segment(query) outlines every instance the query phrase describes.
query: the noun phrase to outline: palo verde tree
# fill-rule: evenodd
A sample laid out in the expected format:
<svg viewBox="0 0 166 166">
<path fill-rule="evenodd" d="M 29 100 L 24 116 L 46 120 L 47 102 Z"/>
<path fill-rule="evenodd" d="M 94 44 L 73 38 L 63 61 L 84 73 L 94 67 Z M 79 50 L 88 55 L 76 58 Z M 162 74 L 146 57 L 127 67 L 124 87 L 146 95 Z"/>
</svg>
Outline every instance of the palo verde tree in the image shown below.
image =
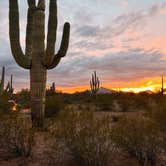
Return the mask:
<svg viewBox="0 0 166 166">
<path fill-rule="evenodd" d="M 32 121 L 34 127 L 43 127 L 44 117 L 45 104 L 46 84 L 47 70 L 52 69 L 58 65 L 61 59 L 61 58 L 65 56 L 68 48 L 70 32 L 70 24 L 65 22 L 64 26 L 61 44 L 59 51 L 55 55 L 55 47 L 57 27 L 57 0 L 50 0 L 49 9 L 49 16 L 47 37 L 46 48 L 45 45 L 45 0 L 38 0 L 38 3 L 36 3 L 36 0 L 27 0 L 29 8 L 28 9 L 27 19 L 26 38 L 26 43 L 25 54 L 24 54 L 20 45 L 19 18 L 18 4 L 18 0 L 9 0 L 9 29 L 10 41 L 12 53 L 17 64 L 25 69 L 30 69 L 30 83 L 31 99 L 31 103 Z"/>
</svg>

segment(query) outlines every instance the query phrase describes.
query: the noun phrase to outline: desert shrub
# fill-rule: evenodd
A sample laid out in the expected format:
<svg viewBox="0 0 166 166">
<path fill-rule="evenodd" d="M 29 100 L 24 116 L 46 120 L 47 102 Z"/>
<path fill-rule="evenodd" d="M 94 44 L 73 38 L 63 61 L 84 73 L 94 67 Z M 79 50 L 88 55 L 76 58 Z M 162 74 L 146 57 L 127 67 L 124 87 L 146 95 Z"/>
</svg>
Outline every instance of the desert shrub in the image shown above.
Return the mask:
<svg viewBox="0 0 166 166">
<path fill-rule="evenodd" d="M 120 121 L 123 117 L 123 115 L 112 115 L 111 118 L 112 118 L 112 122 L 116 122 Z"/>
<path fill-rule="evenodd" d="M 46 99 L 46 106 L 45 113 L 46 117 L 50 117 L 54 116 L 60 111 L 64 109 L 65 105 L 62 99 L 58 96 L 47 96 Z"/>
<path fill-rule="evenodd" d="M 163 142 L 163 149 L 166 153 L 166 108 L 165 99 L 163 104 L 163 102 L 162 102 L 152 109 L 152 110 L 149 115 L 150 115 L 150 119 L 151 118 L 157 123 L 159 127 L 161 132 L 162 132 L 162 138 L 164 139 Z"/>
<path fill-rule="evenodd" d="M 83 111 L 79 112 L 75 112 L 70 110 L 66 110 L 66 111 L 61 112 L 57 118 L 56 125 L 52 133 L 53 133 L 54 136 L 56 140 L 59 140 L 63 142 L 69 150 L 73 157 L 74 157 L 75 161 L 77 161 L 80 166 L 105 166 L 109 165 L 109 159 L 111 159 L 111 153 L 113 149 L 110 138 L 110 118 L 105 116 L 106 117 L 101 117 L 97 119 L 95 117 L 93 112 L 89 111 L 87 112 Z"/>
<path fill-rule="evenodd" d="M 120 106 L 122 112 L 124 112 L 133 111 L 134 109 L 134 99 L 130 97 L 126 96 L 127 97 L 122 98 L 124 97 L 119 98 L 118 102 Z"/>
<path fill-rule="evenodd" d="M 153 107 L 154 103 L 155 105 L 155 100 L 151 97 L 154 97 L 147 94 L 143 95 L 144 94 L 136 94 L 135 99 L 135 105 L 134 103 L 135 109 L 140 109 L 147 110 L 152 107 Z"/>
<path fill-rule="evenodd" d="M 66 157 L 66 149 L 64 145 L 55 139 L 50 135 L 49 134 L 46 138 L 45 143 L 47 144 L 47 148 L 44 151 L 44 156 L 41 161 L 40 164 L 42 166 L 60 166 L 62 165 L 64 160 Z"/>
<path fill-rule="evenodd" d="M 0 147 L 2 148 L 6 151 L 14 154 L 18 156 L 22 156 L 26 157 L 30 155 L 31 154 L 32 146 L 34 142 L 34 131 L 30 128 L 29 123 L 25 118 L 22 118 L 16 113 L 9 114 L 11 115 L 1 117 L 0 126 L 1 129 L 0 134 Z"/>
<path fill-rule="evenodd" d="M 17 104 L 19 104 L 22 109 L 25 109 L 30 108 L 30 91 L 27 89 L 23 89 L 15 95 L 15 97 Z"/>
<path fill-rule="evenodd" d="M 156 154 L 160 148 L 161 143 L 161 139 L 159 130 L 157 124 L 150 119 L 140 116 L 134 117 L 126 118 L 126 117 L 120 120 L 112 129 L 111 135 L 113 140 L 118 147 L 126 151 L 131 155 L 137 158 L 139 162 L 140 165 L 142 166 L 148 161 L 150 161 L 151 165 L 156 165 Z"/>
<path fill-rule="evenodd" d="M 98 108 L 97 112 L 98 111 L 105 111 L 103 112 L 108 111 L 112 111 L 112 109 L 113 97 L 111 95 L 107 94 L 102 94 L 98 95 L 96 99 L 94 98 L 93 102 Z"/>
<path fill-rule="evenodd" d="M 12 106 L 12 104 L 8 102 L 8 98 L 5 96 L 0 96 L 0 115 L 7 113 L 9 113 Z"/>
<path fill-rule="evenodd" d="M 158 123 L 161 130 L 162 131 L 165 133 L 166 133 L 166 104 L 162 104 L 162 102 L 159 106 L 158 104 L 157 107 L 153 108 L 152 112 L 151 110 L 151 115 L 152 119 L 153 119 Z"/>
</svg>

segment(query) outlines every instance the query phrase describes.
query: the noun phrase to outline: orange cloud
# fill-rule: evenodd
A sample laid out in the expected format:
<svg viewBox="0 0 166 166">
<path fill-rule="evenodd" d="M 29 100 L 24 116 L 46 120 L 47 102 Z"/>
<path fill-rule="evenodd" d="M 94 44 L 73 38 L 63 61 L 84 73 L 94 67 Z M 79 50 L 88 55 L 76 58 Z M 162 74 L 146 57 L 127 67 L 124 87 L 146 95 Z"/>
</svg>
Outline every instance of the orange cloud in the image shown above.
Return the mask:
<svg viewBox="0 0 166 166">
<path fill-rule="evenodd" d="M 69 87 L 58 87 L 58 91 L 65 92 L 66 93 L 70 93 L 81 92 L 86 90 L 89 89 L 89 86 L 85 85 L 86 86 L 81 85 L 83 86 Z"/>
<path fill-rule="evenodd" d="M 166 36 L 162 36 L 158 37 L 154 37 L 147 39 L 144 40 L 144 42 L 137 41 L 133 43 L 133 47 L 135 46 L 139 46 L 138 45 L 146 49 L 156 48 L 158 50 L 163 54 L 166 55 L 166 49 L 165 45 L 166 41 Z"/>
<path fill-rule="evenodd" d="M 133 82 L 126 82 L 119 84 L 119 87 L 111 87 L 108 85 L 107 84 L 108 89 L 109 87 L 113 89 L 119 89 L 123 91 L 132 91 L 137 93 L 137 92 L 149 90 L 154 91 L 154 92 L 160 90 L 161 88 L 161 78 L 157 77 L 153 78 L 146 78 L 139 80 L 141 81 Z"/>
<path fill-rule="evenodd" d="M 163 5 L 165 6 L 161 9 L 161 13 L 165 15 L 166 15 L 166 5 Z"/>
<path fill-rule="evenodd" d="M 146 91 L 149 90 L 155 92 L 160 90 L 161 88 L 161 79 L 160 77 L 156 77 L 154 78 L 145 78 L 139 81 L 135 82 L 124 82 L 118 83 L 120 82 L 114 82 L 114 85 L 116 84 L 117 86 L 113 86 L 109 84 L 102 84 L 101 86 L 109 89 L 118 90 L 116 91 L 120 90 L 125 92 L 129 92 L 131 91 L 137 93 L 142 91 Z M 91 89 L 90 88 L 89 85 L 80 85 L 82 86 L 70 87 L 58 87 L 58 90 L 63 92 L 70 93 L 80 92 Z"/>
</svg>

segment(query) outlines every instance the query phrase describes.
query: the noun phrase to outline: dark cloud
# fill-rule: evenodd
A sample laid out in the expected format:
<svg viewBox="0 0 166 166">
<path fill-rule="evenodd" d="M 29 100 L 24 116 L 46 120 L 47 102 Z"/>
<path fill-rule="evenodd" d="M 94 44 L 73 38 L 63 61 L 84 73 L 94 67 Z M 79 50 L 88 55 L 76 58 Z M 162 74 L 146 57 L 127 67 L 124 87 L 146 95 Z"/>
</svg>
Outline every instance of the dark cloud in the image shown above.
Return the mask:
<svg viewBox="0 0 166 166">
<path fill-rule="evenodd" d="M 110 83 L 110 81 L 114 81 L 114 80 L 123 82 L 128 81 L 138 80 L 148 76 L 151 77 L 157 77 L 163 74 L 166 74 L 166 61 L 161 59 L 164 58 L 162 57 L 164 56 L 155 50 L 145 50 L 141 48 L 137 48 L 135 49 L 129 51 L 131 52 L 121 52 L 114 54 L 111 53 L 106 55 L 102 57 L 82 56 L 79 56 L 72 59 L 68 59 L 64 61 L 62 66 L 60 65 L 55 71 L 50 73 L 50 77 L 54 77 L 58 79 L 58 78 L 62 80 L 62 85 L 60 82 L 59 85 L 62 86 L 74 86 L 78 85 L 78 81 L 80 84 L 87 85 L 89 84 L 89 80 L 91 73 L 95 70 L 98 72 L 103 83 Z M 69 77 L 62 77 L 66 75 Z"/>
<path fill-rule="evenodd" d="M 97 26 L 92 25 L 94 26 L 90 25 L 92 26 L 88 25 L 87 25 L 85 26 L 80 27 L 76 30 L 76 34 L 77 33 L 81 36 L 88 37 L 93 36 L 97 36 L 98 34 L 99 32 L 100 34 L 100 28 Z"/>
<path fill-rule="evenodd" d="M 110 25 L 102 27 L 102 29 L 100 26 L 96 25 L 89 25 L 87 24 L 83 26 L 82 25 L 76 29 L 76 32 L 79 36 L 84 37 L 101 37 L 101 35 L 105 37 L 108 37 L 108 35 L 111 37 L 115 37 L 120 35 L 124 33 L 127 30 L 134 27 L 134 29 L 138 28 L 142 27 L 141 28 L 145 27 L 146 21 L 147 19 L 152 17 L 156 15 L 160 10 L 160 9 L 164 7 L 160 5 L 162 4 L 156 4 L 152 6 L 147 10 L 138 10 L 125 14 L 118 16 L 111 22 L 110 21 Z"/>
<path fill-rule="evenodd" d="M 75 47 L 77 47 L 81 49 L 82 48 L 86 48 L 88 51 L 89 49 L 96 50 L 101 50 L 114 47 L 113 44 L 109 43 L 106 43 L 98 41 L 80 41 L 76 43 L 75 42 Z"/>
</svg>

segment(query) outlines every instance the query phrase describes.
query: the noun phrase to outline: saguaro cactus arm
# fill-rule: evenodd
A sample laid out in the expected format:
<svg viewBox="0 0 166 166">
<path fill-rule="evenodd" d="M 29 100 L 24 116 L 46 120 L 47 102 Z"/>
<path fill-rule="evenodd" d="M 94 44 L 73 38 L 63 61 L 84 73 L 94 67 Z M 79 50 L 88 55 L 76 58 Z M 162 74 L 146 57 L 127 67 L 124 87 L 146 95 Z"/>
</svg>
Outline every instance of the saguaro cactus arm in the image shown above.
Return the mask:
<svg viewBox="0 0 166 166">
<path fill-rule="evenodd" d="M 62 39 L 59 51 L 58 52 L 54 57 L 54 58 L 52 62 L 48 67 L 47 65 L 47 69 L 52 69 L 57 66 L 63 56 L 64 57 L 66 54 L 68 49 L 70 36 L 70 25 L 67 21 L 64 25 L 62 37 Z"/>
<path fill-rule="evenodd" d="M 10 92 L 9 90 L 10 94 L 11 95 L 12 95 L 14 90 L 13 87 L 13 75 L 11 75 L 10 84 L 10 90 L 9 88 Z"/>
<path fill-rule="evenodd" d="M 47 42 L 46 55 L 45 57 L 44 62 L 48 67 L 52 62 L 54 57 L 55 49 L 56 36 L 57 28 L 57 4 L 56 0 L 50 0 L 49 11 L 49 18 L 48 27 Z"/>
<path fill-rule="evenodd" d="M 36 0 L 28 0 L 28 4 L 30 8 L 32 8 L 36 6 Z"/>
<path fill-rule="evenodd" d="M 61 45 L 59 50 L 57 54 L 59 57 L 64 57 L 66 55 L 68 48 L 69 44 L 70 32 L 70 25 L 67 21 L 64 25 L 62 37 Z"/>
<path fill-rule="evenodd" d="M 54 68 L 60 63 L 61 57 L 59 57 L 56 55 L 55 54 L 52 64 L 49 66 L 47 66 L 47 69 L 50 70 Z"/>
<path fill-rule="evenodd" d="M 25 53 L 26 55 L 31 57 L 32 55 L 32 39 L 33 23 L 33 19 L 34 11 L 36 7 L 35 4 L 35 0 L 28 0 L 28 4 L 29 6 L 27 16 L 27 21 L 26 36 L 26 48 Z"/>
<path fill-rule="evenodd" d="M 45 10 L 45 0 L 39 0 L 38 3 L 38 4 L 37 8 L 41 10 Z"/>
<path fill-rule="evenodd" d="M 16 0 L 9 0 L 9 31 L 11 49 L 16 62 L 18 63 L 18 65 L 26 69 L 30 69 L 31 65 L 31 59 L 29 57 L 24 55 L 20 45 L 20 41 L 19 26 L 19 18 L 18 5 L 18 1 Z"/>
<path fill-rule="evenodd" d="M 6 88 L 5 87 L 5 92 L 9 92 L 10 87 L 10 83 L 8 81 Z"/>
</svg>

